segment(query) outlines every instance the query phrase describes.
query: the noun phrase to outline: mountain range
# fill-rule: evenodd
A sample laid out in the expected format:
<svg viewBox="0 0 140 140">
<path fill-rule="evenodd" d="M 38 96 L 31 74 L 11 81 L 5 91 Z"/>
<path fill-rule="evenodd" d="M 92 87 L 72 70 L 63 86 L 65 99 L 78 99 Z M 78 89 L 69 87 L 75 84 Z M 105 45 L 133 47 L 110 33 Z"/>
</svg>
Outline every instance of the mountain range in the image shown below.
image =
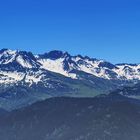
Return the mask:
<svg viewBox="0 0 140 140">
<path fill-rule="evenodd" d="M 44 100 L 48 98 L 55 97 L 63 96 L 70 97 L 94 97 L 101 94 L 107 94 L 116 90 L 120 90 L 125 86 L 135 86 L 136 83 L 139 83 L 140 77 L 140 64 L 113 64 L 106 61 L 79 55 L 75 56 L 70 55 L 68 52 L 64 52 L 55 50 L 42 54 L 35 55 L 30 52 L 14 50 L 6 49 L 2 49 L 0 52 L 0 106 L 6 110 L 10 110 L 31 104 L 37 101 Z M 124 96 L 136 98 L 139 98 L 139 94 L 133 96 L 126 93 Z"/>
<path fill-rule="evenodd" d="M 5 140 L 85 140 L 140 140 L 140 64 L 113 64 L 106 61 L 79 55 L 73 56 L 66 52 L 58 51 L 56 50 L 42 54 L 35 55 L 31 52 L 3 49 L 0 52 L 0 139 Z"/>
<path fill-rule="evenodd" d="M 69 77 L 73 79 L 77 79 L 79 78 L 77 74 L 76 75 L 76 71 L 84 72 L 100 78 L 108 79 L 127 80 L 140 80 L 140 64 L 117 64 L 115 65 L 106 61 L 93 58 L 89 58 L 88 56 L 84 56 L 84 57 L 80 55 L 74 56 L 72 56 L 66 52 L 58 51 L 53 51 L 46 53 L 37 55 L 33 55 L 31 52 L 21 51 L 14 51 L 6 49 L 2 49 L 1 51 L 0 49 L 0 63 L 1 69 L 19 71 L 23 71 L 27 69 L 34 69 L 45 70 L 61 74 L 67 77 Z M 39 80 L 40 79 L 33 77 L 35 78 L 30 78 L 28 82 L 38 82 Z M 22 75 L 14 74 L 16 75 L 15 80 L 18 81 L 22 79 L 23 79 Z M 10 82 L 14 82 L 12 81 L 7 81 Z"/>
</svg>

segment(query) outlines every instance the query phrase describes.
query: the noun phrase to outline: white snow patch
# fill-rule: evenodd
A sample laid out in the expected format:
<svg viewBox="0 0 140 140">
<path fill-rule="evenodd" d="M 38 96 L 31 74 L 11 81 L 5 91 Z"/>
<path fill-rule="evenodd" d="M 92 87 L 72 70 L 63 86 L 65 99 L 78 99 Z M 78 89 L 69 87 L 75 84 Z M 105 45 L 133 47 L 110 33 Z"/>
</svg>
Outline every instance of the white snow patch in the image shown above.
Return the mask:
<svg viewBox="0 0 140 140">
<path fill-rule="evenodd" d="M 42 64 L 42 67 L 40 68 L 46 69 L 46 70 L 61 74 L 65 76 L 70 77 L 74 79 L 76 79 L 76 74 L 72 73 L 68 73 L 70 72 L 64 70 L 64 63 L 63 65 L 64 58 L 61 58 L 56 60 L 46 59 L 42 59 L 38 61 L 38 62 Z"/>
<path fill-rule="evenodd" d="M 24 67 L 28 68 L 32 68 L 32 65 L 23 59 L 22 56 L 19 55 L 16 59 L 19 64 L 20 64 Z"/>
</svg>

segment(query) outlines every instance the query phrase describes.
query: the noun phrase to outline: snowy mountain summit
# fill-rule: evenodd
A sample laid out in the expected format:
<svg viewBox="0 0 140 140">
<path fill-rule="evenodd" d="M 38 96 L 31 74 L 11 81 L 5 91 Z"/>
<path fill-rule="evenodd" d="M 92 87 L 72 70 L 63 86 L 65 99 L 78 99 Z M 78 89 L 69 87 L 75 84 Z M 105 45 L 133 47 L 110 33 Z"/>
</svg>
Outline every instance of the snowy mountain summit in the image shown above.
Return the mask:
<svg viewBox="0 0 140 140">
<path fill-rule="evenodd" d="M 80 55 L 74 56 L 72 56 L 66 52 L 58 51 L 52 51 L 47 53 L 36 55 L 34 55 L 30 52 L 5 49 L 1 49 L 3 50 L 0 50 L 0 73 L 1 77 L 0 79 L 0 83 L 15 82 L 20 81 L 24 79 L 28 82 L 33 83 L 31 82 L 36 82 L 40 81 L 43 76 L 44 71 L 50 71 L 56 73 L 58 73 L 64 76 L 69 77 L 73 79 L 77 79 L 80 78 L 78 73 L 81 72 L 87 73 L 100 78 L 107 79 L 112 80 L 110 79 L 119 80 L 140 80 L 140 65 L 134 64 L 119 64 L 115 65 L 110 63 L 103 60 L 101 60 L 90 58 L 86 56 L 84 57 Z"/>
<path fill-rule="evenodd" d="M 140 65 L 132 64 L 119 64 L 115 65 L 110 63 L 103 60 L 101 60 L 90 58 L 86 56 L 84 57 L 80 55 L 74 56 L 72 56 L 66 52 L 64 53 L 60 51 L 51 51 L 51 52 L 43 54 L 44 55 L 39 55 L 36 57 L 38 62 L 41 64 L 41 68 L 54 72 L 59 73 L 68 77 L 74 78 L 78 78 L 75 72 L 76 71 L 80 71 L 102 78 L 106 79 L 131 80 L 140 80 Z"/>
</svg>

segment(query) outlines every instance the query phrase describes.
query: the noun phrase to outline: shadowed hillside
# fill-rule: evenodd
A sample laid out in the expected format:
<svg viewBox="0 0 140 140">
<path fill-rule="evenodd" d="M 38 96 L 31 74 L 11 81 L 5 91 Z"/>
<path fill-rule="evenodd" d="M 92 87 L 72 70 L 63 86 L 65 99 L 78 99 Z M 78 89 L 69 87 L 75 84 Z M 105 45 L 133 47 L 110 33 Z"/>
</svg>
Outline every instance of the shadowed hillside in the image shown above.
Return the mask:
<svg viewBox="0 0 140 140">
<path fill-rule="evenodd" d="M 95 98 L 85 98 L 81 99 L 71 98 L 65 98 L 61 97 L 49 99 L 45 101 L 39 102 L 25 108 L 12 112 L 5 116 L 0 118 L 0 139 L 3 140 L 140 140 L 140 108 L 139 104 L 134 101 L 136 100 L 129 99 L 118 94 L 111 94 L 107 96 L 105 95 L 99 96 Z"/>
</svg>

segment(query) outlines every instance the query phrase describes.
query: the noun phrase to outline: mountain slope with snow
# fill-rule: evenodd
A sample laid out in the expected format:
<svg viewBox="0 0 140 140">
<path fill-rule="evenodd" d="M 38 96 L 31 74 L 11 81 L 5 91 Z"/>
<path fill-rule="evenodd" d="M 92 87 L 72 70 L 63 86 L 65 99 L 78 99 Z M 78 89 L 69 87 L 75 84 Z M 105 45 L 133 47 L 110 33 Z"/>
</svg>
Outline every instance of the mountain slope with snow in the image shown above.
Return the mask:
<svg viewBox="0 0 140 140">
<path fill-rule="evenodd" d="M 15 72 L 20 71 L 25 71 L 28 69 L 37 69 L 42 70 L 42 69 L 50 71 L 61 74 L 67 77 L 71 77 L 71 78 L 75 79 L 79 78 L 75 71 L 80 71 L 93 75 L 97 77 L 106 79 L 129 80 L 140 80 L 140 64 L 136 65 L 137 64 L 119 64 L 115 65 L 110 63 L 103 60 L 100 60 L 87 57 L 88 56 L 84 57 L 80 55 L 74 56 L 72 56 L 66 52 L 58 51 L 51 51 L 51 52 L 40 55 L 34 55 L 30 52 L 22 51 L 14 51 L 6 49 L 2 49 L 1 51 L 0 49 L 0 70 L 1 68 L 0 74 L 6 76 L 10 75 L 10 73 L 8 74 L 4 74 L 6 73 L 2 71 L 14 71 L 15 75 L 14 77 L 18 77 L 16 78 L 20 80 L 24 77 L 24 73 L 21 77 L 21 74 L 18 74 Z M 9 77 L 12 78 L 12 75 Z"/>
<path fill-rule="evenodd" d="M 108 79 L 128 80 L 140 80 L 140 65 L 124 64 L 115 65 L 110 63 L 103 60 L 100 60 L 87 57 L 88 56 L 84 57 L 79 55 L 75 56 L 72 56 L 66 52 L 64 53 L 60 51 L 52 51 L 48 53 L 46 53 L 43 55 L 38 55 L 37 58 L 38 62 L 41 63 L 41 68 L 43 68 L 50 71 L 62 74 L 63 75 L 73 78 L 78 78 L 75 74 L 75 70 L 82 71 L 93 75 L 101 78 Z"/>
<path fill-rule="evenodd" d="M 6 49 L 2 49 L 0 52 L 0 106 L 9 109 L 17 108 L 41 100 L 52 97 L 64 96 L 75 97 L 93 97 L 100 94 L 107 93 L 111 91 L 126 85 L 126 86 L 134 84 L 140 80 L 140 65 L 124 64 L 115 65 L 105 61 L 81 56 L 82 55 L 72 56 L 66 52 L 58 51 L 52 51 L 44 54 L 38 55 L 34 55 L 30 52 L 22 51 L 15 51 Z"/>
</svg>

